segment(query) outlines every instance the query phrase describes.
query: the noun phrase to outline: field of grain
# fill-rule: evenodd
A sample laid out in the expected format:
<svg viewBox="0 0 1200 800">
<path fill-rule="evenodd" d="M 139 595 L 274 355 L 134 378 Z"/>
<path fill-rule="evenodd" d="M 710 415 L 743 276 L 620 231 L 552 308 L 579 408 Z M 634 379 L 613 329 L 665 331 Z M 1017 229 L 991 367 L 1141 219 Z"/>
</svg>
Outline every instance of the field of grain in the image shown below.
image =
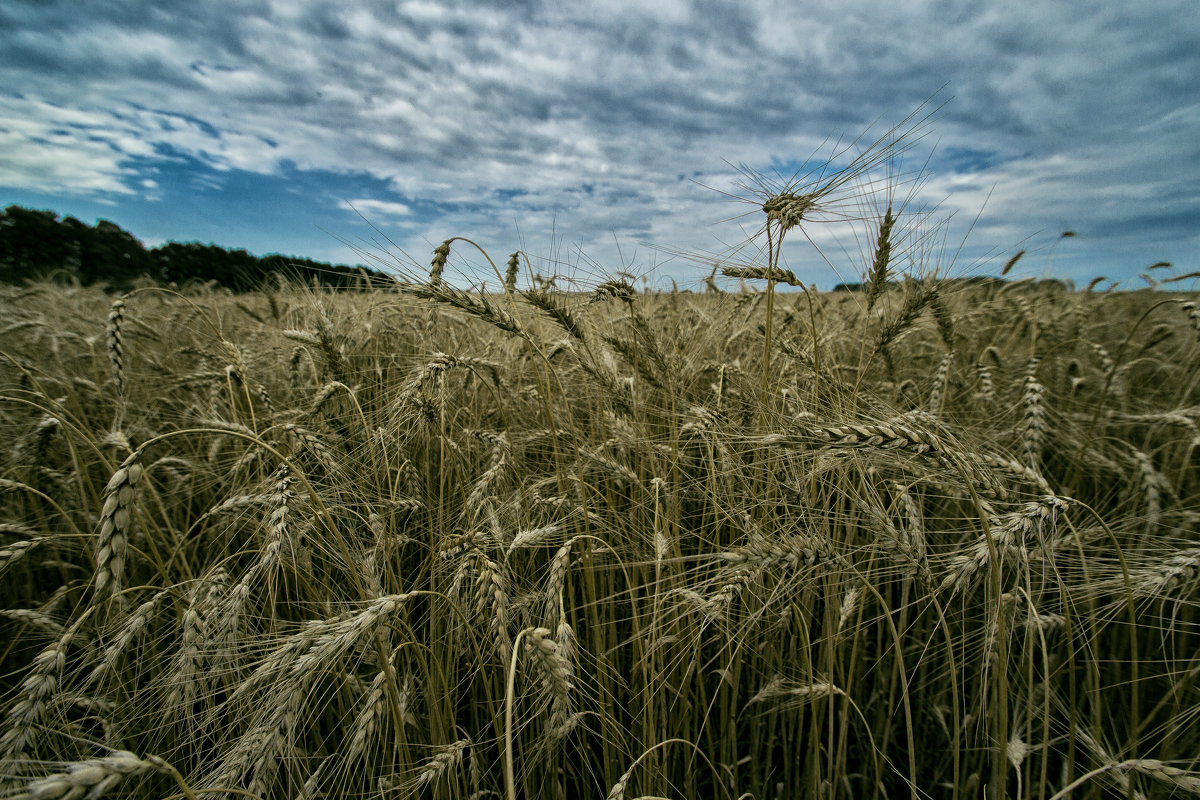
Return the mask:
<svg viewBox="0 0 1200 800">
<path fill-rule="evenodd" d="M 970 284 L 887 271 L 885 219 L 856 292 L 778 291 L 792 276 L 769 266 L 734 269 L 743 291 L 643 293 L 622 278 L 564 289 L 533 281 L 527 260 L 514 256 L 507 291 L 484 294 L 441 282 L 441 268 L 470 243 L 439 247 L 431 276 L 344 294 L 289 287 L 238 296 L 208 288 L 141 288 L 122 296 L 51 283 L 0 289 L 0 797 L 177 798 L 968 798 L 1153 797 L 1200 793 L 1200 387 L 1200 311 L 1186 292 L 1075 292 L 1050 283 Z"/>
</svg>

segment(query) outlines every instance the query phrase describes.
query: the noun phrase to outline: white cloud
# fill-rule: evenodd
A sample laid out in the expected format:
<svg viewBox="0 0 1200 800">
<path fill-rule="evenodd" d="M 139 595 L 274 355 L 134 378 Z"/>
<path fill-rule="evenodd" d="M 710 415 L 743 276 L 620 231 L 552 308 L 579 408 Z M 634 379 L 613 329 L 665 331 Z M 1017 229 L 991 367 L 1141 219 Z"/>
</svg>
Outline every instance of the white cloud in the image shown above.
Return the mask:
<svg viewBox="0 0 1200 800">
<path fill-rule="evenodd" d="M 133 193 L 125 182 L 137 174 L 126 165 L 129 157 L 153 155 L 153 149 L 111 113 L 64 108 L 43 102 L 0 95 L 0 173 L 0 185 L 19 187 L 50 194 Z"/>
<path fill-rule="evenodd" d="M 46 192 L 128 194 L 144 177 L 134 166 L 179 153 L 221 170 L 280 175 L 287 168 L 371 175 L 403 195 L 398 201 L 363 197 L 363 213 L 416 227 L 416 209 L 446 208 L 445 217 L 409 230 L 415 249 L 422 235 L 483 234 L 510 241 L 518 224 L 529 239 L 549 240 L 556 230 L 610 255 L 614 233 L 701 251 L 742 236 L 736 224 L 716 231 L 707 224 L 744 212 L 686 178 L 728 189 L 734 162 L 762 168 L 809 155 L 828 137 L 853 136 L 880 114 L 896 120 L 946 83 L 950 102 L 936 128 L 940 154 L 924 196 L 969 222 L 995 187 L 972 239 L 1003 248 L 1038 231 L 1095 220 L 1109 238 L 1125 228 L 1121 215 L 1200 213 L 1200 153 L 1193 141 L 1200 97 L 1192 82 L 1200 67 L 1200 24 L 1186 0 L 1118 6 L 1099 1 L 1028 3 L 1012 14 L 965 2 L 922 2 L 901 7 L 875 0 L 809 3 L 802 14 L 779 2 L 524 4 L 511 6 L 425 1 L 361 4 L 340 10 L 318 2 L 210 3 L 197 10 L 126 1 L 69 12 L 33 5 L 0 36 L 0 84 L 21 88 L 22 95 L 0 95 L 0 185 Z M 1179 226 L 1158 231 L 1186 242 L 1188 234 Z"/>
<path fill-rule="evenodd" d="M 406 217 L 411 214 L 411 209 L 403 203 L 365 198 L 360 198 L 347 201 L 350 206 L 358 212 L 369 218 L 393 218 Z"/>
</svg>

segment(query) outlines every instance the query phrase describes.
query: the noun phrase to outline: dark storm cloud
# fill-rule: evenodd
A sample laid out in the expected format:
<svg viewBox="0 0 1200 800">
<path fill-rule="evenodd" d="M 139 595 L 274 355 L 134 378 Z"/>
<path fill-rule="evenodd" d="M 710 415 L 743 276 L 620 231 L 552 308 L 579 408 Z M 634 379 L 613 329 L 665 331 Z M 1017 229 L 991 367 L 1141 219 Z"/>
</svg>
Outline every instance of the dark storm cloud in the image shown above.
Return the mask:
<svg viewBox="0 0 1200 800">
<path fill-rule="evenodd" d="M 915 168 L 937 143 L 923 197 L 966 223 L 988 202 L 974 235 L 983 249 L 1010 247 L 1040 234 L 1049 243 L 1063 225 L 1079 229 L 1078 256 L 1055 255 L 1060 270 L 1092 269 L 1085 230 L 1110 249 L 1115 238 L 1163 245 L 1149 260 L 1194 252 L 1200 224 L 1200 161 L 1194 132 L 1200 120 L 1200 23 L 1187 2 L 1164 0 L 1139 5 L 1063 2 L 1008 7 L 950 0 L 898 5 L 873 0 L 795 4 L 760 2 L 458 3 L 215 2 L 177 6 L 139 2 L 4 4 L 0 18 L 0 186 L 49 194 L 102 197 L 117 204 L 146 195 L 155 160 L 182 155 L 213 170 L 203 178 L 249 187 L 238 175 L 370 175 L 372 196 L 342 197 L 314 191 L 307 221 L 335 230 L 350 219 L 344 200 L 393 227 L 415 253 L 451 234 L 469 234 L 507 251 L 520 231 L 531 248 L 547 243 L 555 229 L 602 261 L 617 240 L 647 239 L 677 249 L 712 250 L 742 234 L 706 226 L 749 210 L 701 187 L 731 188 L 735 163 L 761 170 L 798 162 L 848 141 L 882 115 L 876 135 L 934 94 L 942 107 L 932 133 L 904 162 Z"/>
</svg>

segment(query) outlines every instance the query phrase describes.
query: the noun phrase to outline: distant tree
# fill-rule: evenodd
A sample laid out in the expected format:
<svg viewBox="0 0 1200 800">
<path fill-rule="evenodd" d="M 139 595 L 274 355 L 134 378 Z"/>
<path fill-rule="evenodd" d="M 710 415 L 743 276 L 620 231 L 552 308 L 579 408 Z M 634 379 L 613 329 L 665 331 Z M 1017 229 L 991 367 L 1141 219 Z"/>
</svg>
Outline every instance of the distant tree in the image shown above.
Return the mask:
<svg viewBox="0 0 1200 800">
<path fill-rule="evenodd" d="M 153 274 L 153 260 L 140 241 L 131 234 L 108 220 L 99 220 L 95 226 L 90 228 L 69 217 L 65 222 L 75 222 L 78 226 L 78 239 L 80 250 L 80 278 L 86 284 L 101 282 L 116 288 L 126 288 L 137 278 Z"/>
<path fill-rule="evenodd" d="M 394 283 L 394 279 L 386 274 L 368 268 L 362 265 L 351 267 L 344 265 L 334 265 L 305 258 L 288 257 L 280 255 L 270 255 L 262 259 L 263 269 L 268 275 L 277 274 L 290 281 L 311 285 L 350 290 L 376 286 L 387 286 Z"/>
<path fill-rule="evenodd" d="M 152 250 L 151 255 L 156 265 L 156 277 L 163 281 L 181 285 L 192 279 L 207 280 L 208 266 L 212 260 L 209 250 L 214 248 L 196 243 L 181 243 L 172 241 Z"/>
<path fill-rule="evenodd" d="M 65 269 L 78 278 L 79 246 L 76 238 L 64 235 L 56 213 L 49 210 L 34 210 L 11 204 L 0 215 L 0 281 L 12 283 L 41 278 L 54 271 Z"/>
<path fill-rule="evenodd" d="M 265 276 L 259 259 L 243 250 L 228 250 L 211 244 L 170 242 L 150 252 L 156 263 L 156 274 L 161 280 L 183 284 L 190 280 L 215 280 L 221 285 L 236 291 L 249 291 L 259 288 Z"/>
<path fill-rule="evenodd" d="M 236 292 L 256 291 L 282 277 L 288 281 L 349 289 L 392 281 L 388 276 L 361 266 L 354 268 L 299 258 L 272 255 L 261 259 L 241 249 L 230 250 L 212 244 L 170 242 L 148 251 L 135 236 L 109 221 L 101 219 L 92 227 L 71 216 L 61 219 L 51 210 L 34 210 L 11 204 L 0 215 L 0 282 L 15 283 L 43 278 L 61 270 L 85 284 L 102 283 L 114 289 L 126 289 L 143 276 L 164 282 L 213 281 Z"/>
</svg>

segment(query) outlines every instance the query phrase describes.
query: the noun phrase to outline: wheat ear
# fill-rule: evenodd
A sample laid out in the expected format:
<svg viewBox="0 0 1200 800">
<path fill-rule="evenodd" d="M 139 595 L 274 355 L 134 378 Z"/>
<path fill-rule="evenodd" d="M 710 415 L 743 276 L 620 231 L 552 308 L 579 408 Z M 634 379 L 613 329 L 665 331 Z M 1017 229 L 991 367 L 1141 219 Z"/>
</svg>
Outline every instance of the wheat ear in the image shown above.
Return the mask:
<svg viewBox="0 0 1200 800">
<path fill-rule="evenodd" d="M 124 364 L 122 330 L 125 306 L 124 298 L 120 298 L 112 303 L 107 321 L 106 334 L 106 346 L 108 357 L 112 366 L 115 386 L 119 397 L 124 397 Z"/>
<path fill-rule="evenodd" d="M 465 738 L 439 748 L 429 760 L 417 776 L 416 785 L 422 787 L 433 784 L 441 777 L 461 764 L 464 753 L 471 745 L 471 739 Z"/>
<path fill-rule="evenodd" d="M 560 650 L 560 645 L 551 637 L 551 630 L 540 627 L 531 630 L 525 642 L 527 651 L 532 653 L 541 669 L 543 688 L 550 699 L 551 713 L 549 723 L 550 730 L 555 734 L 565 729 L 570 712 L 569 697 L 571 686 L 571 666 Z"/>
<path fill-rule="evenodd" d="M 429 280 L 430 285 L 436 287 L 442 285 L 442 276 L 450 251 L 451 239 L 446 240 L 434 250 L 434 256 L 432 260 L 431 265 Z"/>
<path fill-rule="evenodd" d="M 1037 377 L 1037 371 L 1041 358 L 1035 356 L 1029 360 L 1023 384 L 1021 403 L 1021 443 L 1029 463 L 1036 472 L 1039 468 L 1047 427 L 1043 402 L 1044 387 Z"/>
<path fill-rule="evenodd" d="M 1193 585 L 1200 576 L 1200 547 L 1180 549 L 1160 563 L 1132 572 L 1130 578 L 1134 594 L 1141 597 L 1152 598 L 1160 597 L 1179 589 L 1178 594 L 1186 597 L 1189 584 Z"/>
<path fill-rule="evenodd" d="M 35 735 L 58 686 L 66 657 L 66 650 L 75 634 L 75 628 L 71 628 L 36 656 L 29 673 L 22 684 L 19 696 L 9 709 L 6 718 L 6 728 L 0 739 L 0 760 L 5 762 L 21 760 L 29 747 L 35 744 Z"/>
<path fill-rule="evenodd" d="M 1198 338 L 1200 338 L 1200 304 L 1191 301 L 1185 302 L 1181 305 L 1192 327 L 1196 333 Z"/>
<path fill-rule="evenodd" d="M 518 274 L 520 250 L 511 254 L 507 262 L 504 283 L 505 288 L 510 294 L 516 291 L 516 279 Z"/>
<path fill-rule="evenodd" d="M 125 563 L 127 541 L 136 489 L 144 471 L 140 463 L 141 450 L 132 453 L 113 474 L 104 491 L 104 501 L 99 521 L 95 558 L 94 601 L 100 601 L 119 592 Z"/>
<path fill-rule="evenodd" d="M 866 288 L 867 309 L 869 313 L 887 287 L 888 277 L 888 267 L 891 251 L 891 232 L 896 218 L 890 203 L 881 222 L 875 248 L 875 253 Z"/>
<path fill-rule="evenodd" d="M 1120 773 L 1127 771 L 1136 771 L 1195 795 L 1200 795 L 1200 775 L 1177 768 L 1155 759 L 1131 759 L 1121 762 L 1105 764 L 1081 776 L 1052 796 L 1049 800 L 1063 800 L 1081 785 L 1100 775 L 1113 771 Z M 1117 782 L 1128 784 L 1128 779 Z"/>
<path fill-rule="evenodd" d="M 163 771 L 172 774 L 184 790 L 183 795 L 191 800 L 196 800 L 194 793 L 188 788 L 177 771 L 160 758 L 153 756 L 141 758 L 128 751 L 116 751 L 105 757 L 72 763 L 64 771 L 28 782 L 23 792 L 8 796 L 10 800 L 73 800 L 86 796 L 86 800 L 93 800 L 100 797 L 123 779 L 155 771 Z"/>
</svg>

